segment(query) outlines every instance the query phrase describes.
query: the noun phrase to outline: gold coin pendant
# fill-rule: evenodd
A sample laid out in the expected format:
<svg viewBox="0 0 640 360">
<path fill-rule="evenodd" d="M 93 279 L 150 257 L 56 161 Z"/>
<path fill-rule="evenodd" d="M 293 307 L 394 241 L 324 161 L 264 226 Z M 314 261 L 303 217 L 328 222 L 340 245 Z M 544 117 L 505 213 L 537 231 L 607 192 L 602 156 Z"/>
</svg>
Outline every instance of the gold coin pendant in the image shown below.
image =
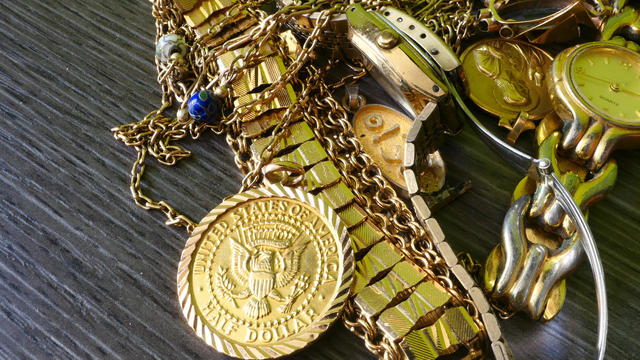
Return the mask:
<svg viewBox="0 0 640 360">
<path fill-rule="evenodd" d="M 234 357 L 255 359 L 272 358 L 289 354 L 304 347 L 323 333 L 337 316 L 349 292 L 353 270 L 353 256 L 345 227 L 332 209 L 311 194 L 300 190 L 275 185 L 237 194 L 225 200 L 205 217 L 191 235 L 183 252 L 178 272 L 178 292 L 185 317 L 200 337 L 221 352 Z"/>
</svg>

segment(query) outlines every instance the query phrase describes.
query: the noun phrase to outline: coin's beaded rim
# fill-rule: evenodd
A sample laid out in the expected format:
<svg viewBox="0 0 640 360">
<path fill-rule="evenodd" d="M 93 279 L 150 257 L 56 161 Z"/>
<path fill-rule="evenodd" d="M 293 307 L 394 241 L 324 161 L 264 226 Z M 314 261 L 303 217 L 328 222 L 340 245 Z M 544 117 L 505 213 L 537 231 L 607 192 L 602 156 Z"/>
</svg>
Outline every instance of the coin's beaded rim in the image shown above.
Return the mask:
<svg viewBox="0 0 640 360">
<path fill-rule="evenodd" d="M 345 301 L 349 295 L 353 277 L 354 267 L 354 258 L 346 227 L 334 210 L 321 199 L 307 192 L 275 184 L 269 186 L 255 189 L 233 195 L 227 198 L 204 217 L 191 234 L 184 247 L 178 267 L 177 280 L 178 297 L 186 320 L 200 338 L 218 351 L 230 356 L 249 359 L 265 359 L 288 355 L 303 348 L 324 333 L 341 312 Z M 203 322 L 197 314 L 193 303 L 188 281 L 192 256 L 202 236 L 216 219 L 225 213 L 231 208 L 239 204 L 250 200 L 271 197 L 289 198 L 300 201 L 314 208 L 322 215 L 326 217 L 328 223 L 332 224 L 339 237 L 343 265 L 337 293 L 328 309 L 317 319 L 305 329 L 295 336 L 272 345 L 247 346 L 229 342 L 225 337 L 210 329 Z"/>
</svg>

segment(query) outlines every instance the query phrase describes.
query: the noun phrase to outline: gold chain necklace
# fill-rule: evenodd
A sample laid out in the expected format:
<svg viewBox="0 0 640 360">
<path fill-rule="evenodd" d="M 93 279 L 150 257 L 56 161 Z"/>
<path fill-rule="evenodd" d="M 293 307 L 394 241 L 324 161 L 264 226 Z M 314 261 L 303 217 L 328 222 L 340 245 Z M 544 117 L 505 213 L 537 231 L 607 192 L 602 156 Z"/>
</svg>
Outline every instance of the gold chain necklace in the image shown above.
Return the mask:
<svg viewBox="0 0 640 360">
<path fill-rule="evenodd" d="M 288 6 L 270 15 L 258 10 L 265 2 L 219 2 L 218 21 L 206 32 L 194 25 L 196 16 L 184 17 L 184 11 L 170 0 L 156 0 L 153 7 L 159 44 L 169 35 L 177 35 L 173 49 L 166 55 L 160 46 L 157 51 L 158 80 L 163 90 L 163 105 L 139 122 L 120 126 L 112 130 L 116 138 L 135 148 L 138 154 L 131 171 L 131 191 L 135 202 L 143 208 L 161 210 L 167 217 L 167 224 L 185 227 L 188 232 L 200 236 L 210 223 L 203 220 L 200 226 L 162 200 L 153 200 L 142 192 L 141 183 L 147 154 L 168 166 L 191 155 L 176 143 L 187 136 L 196 139 L 209 129 L 218 134 L 224 134 L 235 155 L 235 161 L 244 175 L 241 192 L 259 188 L 277 172 L 284 183 L 296 169 L 282 160 L 282 148 L 299 135 L 299 127 L 310 129 L 309 141 L 302 144 L 319 144 L 352 198 L 348 202 L 361 211 L 362 219 L 350 226 L 354 229 L 366 228 L 378 237 L 375 242 L 355 246 L 356 268 L 366 280 L 344 303 L 343 319 L 348 328 L 363 338 L 368 349 L 384 359 L 398 359 L 416 355 L 417 346 L 427 341 L 435 354 L 459 353 L 474 358 L 482 356 L 491 343 L 495 354 L 509 355 L 496 321 L 480 291 L 467 281 L 469 276 L 459 264 L 454 271 L 450 259 L 444 259 L 436 247 L 443 239 L 436 222 L 426 214 L 420 220 L 429 225 L 425 228 L 401 200 L 354 136 L 346 111 L 334 97 L 335 90 L 365 75 L 364 69 L 333 82 L 326 80 L 330 70 L 340 62 L 332 59 L 324 65 L 312 65 L 319 41 L 333 14 L 344 12 L 347 5 L 328 1 Z M 208 89 L 234 111 L 213 122 L 197 123 L 186 114 L 187 103 L 199 89 Z M 443 295 L 441 303 L 415 318 L 413 325 L 402 332 L 384 318 L 403 311 L 402 304 L 424 300 L 435 293 Z M 286 39 L 281 33 L 285 24 L 295 17 L 320 12 L 320 17 L 300 48 L 289 48 Z M 274 58 L 280 59 L 283 65 L 276 78 L 259 85 L 250 81 L 249 88 L 256 87 L 236 97 L 240 84 L 252 70 Z M 209 344 L 230 355 L 248 357 L 269 357 L 278 353 L 263 353 L 251 347 L 215 345 L 212 339 Z M 265 111 L 278 114 L 276 123 L 266 131 L 261 127 L 258 139 L 248 129 L 249 119 L 259 118 Z M 457 18 L 466 19 L 450 25 L 447 41 L 459 49 L 460 39 L 451 36 L 464 26 L 466 35 L 471 23 L 467 10 L 456 8 Z M 375 312 L 366 307 L 371 299 L 379 299 L 380 283 L 401 286 L 389 295 L 384 306 Z M 219 280 L 234 304 L 241 295 L 232 292 L 223 268 Z M 251 256 L 250 275 L 273 266 Z M 263 235 L 261 242 L 249 241 L 264 256 L 283 256 L 283 253 L 265 255 L 265 242 L 271 235 Z M 280 94 L 294 88 L 298 91 L 293 102 L 281 104 Z M 269 312 L 261 305 L 249 307 L 255 321 Z M 383 248 L 395 261 L 387 264 L 375 250 Z M 365 7 L 373 9 L 394 4 L 384 2 L 364 2 Z M 176 118 L 163 115 L 175 102 L 179 107 Z M 324 193 L 336 187 L 319 179 L 318 189 Z M 250 287 L 250 298 L 265 304 L 256 294 L 260 289 Z M 223 67 L 219 60 L 231 53 L 235 54 Z M 425 6 L 422 17 L 428 18 L 431 10 Z M 336 205 L 338 213 L 345 212 L 346 206 Z M 412 273 L 420 279 L 409 283 Z M 367 267 L 383 267 L 365 271 Z M 188 270 L 178 276 L 188 276 Z M 302 155 L 301 145 L 295 144 Z"/>
</svg>

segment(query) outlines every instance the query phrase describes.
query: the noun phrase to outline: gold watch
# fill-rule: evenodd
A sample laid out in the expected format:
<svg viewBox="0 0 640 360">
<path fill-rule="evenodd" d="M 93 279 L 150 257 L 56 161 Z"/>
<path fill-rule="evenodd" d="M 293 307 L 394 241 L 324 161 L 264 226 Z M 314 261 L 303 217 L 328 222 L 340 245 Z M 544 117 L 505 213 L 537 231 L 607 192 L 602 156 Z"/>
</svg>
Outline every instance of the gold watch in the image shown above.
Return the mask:
<svg viewBox="0 0 640 360">
<path fill-rule="evenodd" d="M 620 146 L 637 146 L 640 142 L 640 54 L 627 48 L 606 42 L 601 41 L 583 44 L 564 50 L 555 59 L 547 77 L 552 103 L 558 116 L 564 124 L 563 138 L 560 145 L 573 159 L 584 163 L 592 170 L 599 169 L 606 161 L 612 150 Z"/>
</svg>

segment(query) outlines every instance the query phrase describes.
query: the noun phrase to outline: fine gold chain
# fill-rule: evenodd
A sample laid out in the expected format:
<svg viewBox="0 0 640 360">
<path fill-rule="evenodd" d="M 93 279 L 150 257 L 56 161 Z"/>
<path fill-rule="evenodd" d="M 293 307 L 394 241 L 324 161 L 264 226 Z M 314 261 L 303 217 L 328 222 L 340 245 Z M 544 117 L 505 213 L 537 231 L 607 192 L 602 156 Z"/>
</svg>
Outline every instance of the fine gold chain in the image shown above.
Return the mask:
<svg viewBox="0 0 640 360">
<path fill-rule="evenodd" d="M 167 216 L 167 225 L 185 226 L 190 233 L 196 224 L 163 200 L 155 201 L 142 192 L 141 183 L 145 168 L 144 162 L 148 153 L 165 165 L 174 165 L 178 160 L 191 156 L 190 152 L 173 143 L 187 136 L 197 140 L 207 128 L 218 134 L 226 134 L 227 141 L 235 154 L 234 161 L 245 176 L 242 183 L 245 190 L 256 183 L 262 164 L 251 164 L 248 141 L 240 135 L 240 119 L 249 109 L 268 103 L 286 83 L 293 81 L 301 68 L 313 55 L 319 39 L 332 14 L 340 11 L 345 5 L 338 2 L 326 1 L 313 2 L 287 7 L 270 16 L 256 10 L 264 1 L 236 2 L 225 14 L 225 21 L 217 26 L 218 31 L 237 20 L 232 14 L 246 10 L 258 25 L 250 33 L 236 40 L 227 42 L 216 48 L 207 45 L 216 34 L 215 29 L 208 34 L 198 38 L 191 28 L 187 26 L 180 12 L 171 0 L 155 0 L 153 4 L 153 14 L 156 19 L 156 41 L 169 32 L 184 36 L 192 45 L 185 61 L 192 74 L 173 62 L 166 64 L 156 59 L 159 82 L 162 88 L 162 107 L 144 117 L 142 121 L 119 126 L 112 130 L 116 138 L 137 149 L 138 155 L 132 167 L 130 189 L 135 202 L 143 208 L 160 210 Z M 217 84 L 224 86 L 231 83 L 242 71 L 261 59 L 258 50 L 268 41 L 278 41 L 277 31 L 282 24 L 299 15 L 315 12 L 322 10 L 321 21 L 317 22 L 312 33 L 305 42 L 299 55 L 288 67 L 286 73 L 276 82 L 260 94 L 258 99 L 243 105 L 218 124 L 196 124 L 184 118 L 173 119 L 162 115 L 164 111 L 172 106 L 174 99 L 183 107 L 192 93 L 200 87 L 211 88 Z M 460 41 L 469 35 L 474 22 L 470 16 L 470 1 L 450 1 L 445 4 L 440 0 L 416 4 L 411 10 L 436 31 L 440 33 L 455 49 L 459 49 Z M 237 58 L 226 72 L 219 76 L 215 59 L 222 54 L 247 44 L 249 48 L 242 57 Z M 276 142 L 300 106 L 299 102 L 287 111 L 272 140 L 272 144 Z M 406 5 L 392 2 L 372 1 L 366 3 L 367 7 L 376 8 L 387 5 Z M 265 151 L 265 162 L 269 161 L 270 144 Z M 344 78 L 335 86 L 341 86 L 350 79 Z M 437 6 L 445 7 L 436 11 Z M 284 47 L 276 46 L 279 51 Z"/>
<path fill-rule="evenodd" d="M 146 209 L 156 209 L 162 211 L 167 217 L 167 225 L 185 226 L 189 233 L 194 229 L 195 223 L 163 200 L 155 201 L 141 191 L 141 182 L 145 167 L 144 163 L 148 153 L 165 165 L 173 165 L 179 160 L 190 156 L 190 152 L 172 143 L 189 135 L 193 139 L 197 139 L 207 128 L 218 134 L 227 133 L 227 140 L 235 154 L 235 161 L 243 173 L 251 175 L 243 179 L 243 187 L 255 181 L 254 170 L 259 169 L 248 161 L 250 157 L 247 140 L 239 135 L 239 124 L 241 116 L 248 108 L 268 102 L 288 79 L 293 79 L 303 64 L 309 59 L 316 44 L 317 35 L 326 21 L 319 23 L 316 27 L 315 35 L 308 40 L 302 51 L 280 81 L 264 91 L 258 100 L 245 105 L 219 124 L 209 125 L 198 125 L 187 119 L 174 119 L 164 116 L 163 112 L 171 106 L 174 98 L 183 104 L 198 86 L 208 80 L 207 87 L 220 82 L 215 61 L 215 57 L 251 41 L 250 49 L 245 54 L 241 61 L 237 61 L 230 67 L 234 72 L 225 72 L 224 79 L 229 82 L 233 81 L 234 77 L 259 59 L 257 51 L 267 40 L 276 38 L 277 25 L 300 12 L 310 12 L 317 9 L 307 6 L 296 6 L 290 14 L 272 17 L 239 41 L 227 42 L 215 51 L 210 51 L 204 43 L 207 36 L 196 40 L 187 58 L 194 75 L 185 79 L 180 76 L 182 72 L 174 63 L 164 64 L 157 60 L 158 80 L 162 87 L 163 96 L 161 108 L 149 114 L 141 121 L 112 128 L 115 138 L 137 149 L 138 156 L 132 167 L 130 189 L 136 204 Z M 154 4 L 153 13 L 156 18 L 157 39 L 167 33 L 172 32 L 184 35 L 187 39 L 195 39 L 195 35 L 186 24 L 181 23 L 182 16 L 170 0 L 157 0 Z M 258 6 L 261 2 L 254 2 L 249 4 L 237 3 L 240 10 Z M 294 112 L 288 111 L 283 120 L 286 126 Z M 257 17 L 256 21 L 261 20 L 265 14 L 253 12 L 252 15 Z M 331 11 L 326 11 L 327 19 Z M 234 66 L 240 63 L 244 66 Z"/>
<path fill-rule="evenodd" d="M 478 22 L 477 16 L 472 12 L 474 0 L 429 0 L 431 1 L 409 2 L 405 4 L 405 10 L 416 19 L 420 21 L 438 35 L 459 55 L 462 41 L 474 35 L 477 29 Z"/>
<path fill-rule="evenodd" d="M 484 328 L 475 305 L 466 294 L 461 293 L 453 282 L 448 268 L 426 233 L 367 154 L 353 134 L 348 114 L 332 94 L 334 90 L 365 75 L 364 70 L 329 84 L 325 80 L 327 71 L 336 65 L 335 60 L 320 69 L 311 65 L 318 41 L 332 14 L 341 11 L 345 5 L 328 1 L 286 7 L 271 16 L 257 10 L 262 1 L 238 2 L 226 13 L 231 14 L 239 10 L 245 10 L 256 26 L 240 37 L 212 47 L 207 42 L 215 37 L 215 29 L 207 35 L 198 38 L 184 22 L 178 9 L 168 0 L 155 0 L 152 12 L 156 18 L 157 39 L 168 33 L 175 33 L 184 37 L 191 46 L 182 66 L 174 62 L 166 64 L 157 61 L 158 79 L 163 91 L 162 106 L 139 122 L 113 128 L 115 138 L 136 149 L 138 156 L 132 167 L 130 189 L 136 204 L 146 209 L 158 209 L 166 215 L 168 225 L 183 226 L 191 233 L 197 224 L 163 200 L 153 200 L 142 192 L 141 185 L 147 155 L 151 155 L 164 165 L 172 165 L 191 154 L 175 143 L 188 136 L 195 140 L 208 129 L 217 134 L 226 134 L 226 139 L 235 154 L 235 162 L 245 176 L 242 182 L 243 191 L 261 182 L 261 170 L 273 157 L 273 146 L 285 132 L 291 122 L 302 117 L 311 127 L 361 205 L 370 217 L 403 254 L 449 291 L 457 304 L 464 306 L 480 329 Z M 176 119 L 164 116 L 163 112 L 172 106 L 174 99 L 182 109 L 192 93 L 201 88 L 225 88 L 246 69 L 261 61 L 263 55 L 259 51 L 271 42 L 278 51 L 284 48 L 278 34 L 283 24 L 295 16 L 318 11 L 322 14 L 296 58 L 286 63 L 287 69 L 278 80 L 262 91 L 256 100 L 236 107 L 234 112 L 215 124 L 197 125 L 179 112 Z M 252 160 L 248 139 L 241 135 L 240 119 L 248 112 L 271 101 L 288 82 L 299 89 L 296 102 L 286 110 L 258 161 Z M 402 350 L 383 336 L 375 323 L 362 314 L 352 301 L 347 301 L 343 318 L 346 325 L 364 340 L 367 348 L 385 359 L 402 359 Z M 215 59 L 224 53 L 241 47 L 248 49 L 226 71 L 220 74 Z M 387 5 L 391 2 L 368 2 L 367 7 L 374 8 Z M 229 16 L 226 22 L 232 24 L 235 17 Z M 288 59 L 283 52 L 281 58 Z"/>
<path fill-rule="evenodd" d="M 413 214 L 397 196 L 394 190 L 370 157 L 365 152 L 354 135 L 346 112 L 330 94 L 329 87 L 320 80 L 318 86 L 321 100 L 305 111 L 305 119 L 314 129 L 318 138 L 322 140 L 326 151 L 338 167 L 359 201 L 370 217 L 379 224 L 382 231 L 405 255 L 423 269 L 431 278 L 435 279 L 452 293 L 457 302 L 464 306 L 480 328 L 484 328 L 475 305 L 470 299 L 458 291 L 451 279 L 449 269 L 422 227 L 418 224 Z M 386 359 L 396 359 L 401 357 L 397 344 L 388 342 L 379 332 L 377 326 L 364 316 L 360 315 L 352 303 L 348 302 L 345 310 L 344 319 L 346 325 L 364 339 L 368 349 Z M 322 70 L 313 71 L 315 77 L 321 78 Z"/>
</svg>

